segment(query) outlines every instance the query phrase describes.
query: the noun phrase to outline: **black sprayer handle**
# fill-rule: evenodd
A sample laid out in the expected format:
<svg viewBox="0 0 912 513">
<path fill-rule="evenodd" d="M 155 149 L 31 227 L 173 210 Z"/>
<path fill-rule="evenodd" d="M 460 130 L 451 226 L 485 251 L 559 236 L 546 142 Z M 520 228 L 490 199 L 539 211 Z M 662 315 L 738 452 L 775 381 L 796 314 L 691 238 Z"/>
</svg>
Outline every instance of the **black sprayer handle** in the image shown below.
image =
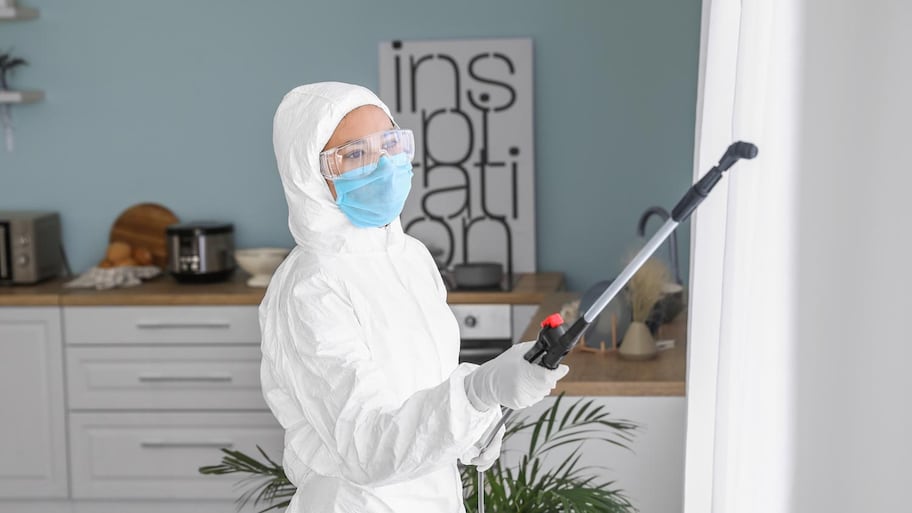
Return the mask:
<svg viewBox="0 0 912 513">
<path fill-rule="evenodd" d="M 589 323 L 581 317 L 567 329 L 559 312 L 549 316 L 543 321 L 535 345 L 523 356 L 527 361 L 538 364 L 549 369 L 556 369 L 565 356 L 571 351 Z"/>
</svg>

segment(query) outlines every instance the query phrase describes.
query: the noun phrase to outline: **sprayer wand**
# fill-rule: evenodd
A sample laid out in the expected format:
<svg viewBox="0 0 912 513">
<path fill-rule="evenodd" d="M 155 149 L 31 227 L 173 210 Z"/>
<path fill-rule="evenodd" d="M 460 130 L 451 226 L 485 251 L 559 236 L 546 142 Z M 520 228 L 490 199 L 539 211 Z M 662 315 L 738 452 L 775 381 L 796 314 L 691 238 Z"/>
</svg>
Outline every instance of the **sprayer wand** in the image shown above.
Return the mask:
<svg viewBox="0 0 912 513">
<path fill-rule="evenodd" d="M 681 222 L 685 221 L 722 178 L 722 174 L 740 159 L 753 159 L 759 153 L 755 144 L 739 141 L 730 145 L 716 166 L 710 169 L 698 182 L 691 186 L 674 208 L 670 217 L 634 257 L 611 284 L 575 322 L 567 328 L 560 314 L 556 313 L 549 316 L 543 321 L 535 345 L 523 356 L 528 362 L 552 369 L 556 369 L 565 356 L 572 350 L 588 327 L 623 288 Z M 481 447 L 486 450 L 500 429 L 512 414 L 513 410 L 507 408 L 499 421 Z M 483 472 L 478 472 L 478 513 L 484 513 L 484 495 Z"/>
</svg>

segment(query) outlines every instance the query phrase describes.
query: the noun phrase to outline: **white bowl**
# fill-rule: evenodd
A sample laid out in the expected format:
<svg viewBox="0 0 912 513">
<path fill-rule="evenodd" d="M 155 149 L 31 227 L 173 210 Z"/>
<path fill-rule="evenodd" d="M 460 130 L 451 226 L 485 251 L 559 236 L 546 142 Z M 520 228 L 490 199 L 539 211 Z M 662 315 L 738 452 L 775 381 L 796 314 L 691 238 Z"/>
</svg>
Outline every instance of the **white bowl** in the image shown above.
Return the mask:
<svg viewBox="0 0 912 513">
<path fill-rule="evenodd" d="M 239 249 L 234 252 L 234 256 L 238 266 L 251 275 L 251 278 L 247 281 L 247 285 L 253 287 L 266 287 L 272 275 L 291 250 L 284 248 L 278 248 L 266 247 L 264 248 L 255 248 Z"/>
</svg>

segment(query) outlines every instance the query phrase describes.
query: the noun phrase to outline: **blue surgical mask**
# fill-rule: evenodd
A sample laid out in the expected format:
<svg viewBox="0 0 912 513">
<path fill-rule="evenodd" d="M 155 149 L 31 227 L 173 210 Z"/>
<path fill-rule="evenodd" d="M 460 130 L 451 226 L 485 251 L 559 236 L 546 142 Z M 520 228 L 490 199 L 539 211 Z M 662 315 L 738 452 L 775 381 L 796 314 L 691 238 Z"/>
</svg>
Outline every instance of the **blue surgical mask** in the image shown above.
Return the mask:
<svg viewBox="0 0 912 513">
<path fill-rule="evenodd" d="M 382 227 L 393 221 L 401 212 L 411 187 L 412 167 L 408 154 L 402 153 L 394 156 L 382 155 L 376 165 L 367 166 L 349 171 L 337 177 L 333 182 L 337 196 L 336 203 L 353 224 L 358 227 Z"/>
</svg>

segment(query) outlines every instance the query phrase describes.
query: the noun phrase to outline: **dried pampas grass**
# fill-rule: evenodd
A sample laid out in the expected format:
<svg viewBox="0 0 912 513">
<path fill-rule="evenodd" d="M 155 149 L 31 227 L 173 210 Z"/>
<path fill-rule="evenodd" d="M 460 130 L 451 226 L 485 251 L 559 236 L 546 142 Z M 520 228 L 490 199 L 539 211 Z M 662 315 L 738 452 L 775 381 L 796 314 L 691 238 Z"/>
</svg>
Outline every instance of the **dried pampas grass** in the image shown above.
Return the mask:
<svg viewBox="0 0 912 513">
<path fill-rule="evenodd" d="M 654 258 L 649 258 L 632 278 L 627 286 L 627 295 L 631 305 L 632 321 L 645 322 L 654 306 L 662 297 L 664 284 L 669 281 L 670 271 L 663 261 Z"/>
<path fill-rule="evenodd" d="M 579 308 L 581 302 L 582 301 L 578 299 L 573 301 L 563 304 L 560 310 L 561 316 L 564 320 L 568 325 L 580 317 Z"/>
</svg>

